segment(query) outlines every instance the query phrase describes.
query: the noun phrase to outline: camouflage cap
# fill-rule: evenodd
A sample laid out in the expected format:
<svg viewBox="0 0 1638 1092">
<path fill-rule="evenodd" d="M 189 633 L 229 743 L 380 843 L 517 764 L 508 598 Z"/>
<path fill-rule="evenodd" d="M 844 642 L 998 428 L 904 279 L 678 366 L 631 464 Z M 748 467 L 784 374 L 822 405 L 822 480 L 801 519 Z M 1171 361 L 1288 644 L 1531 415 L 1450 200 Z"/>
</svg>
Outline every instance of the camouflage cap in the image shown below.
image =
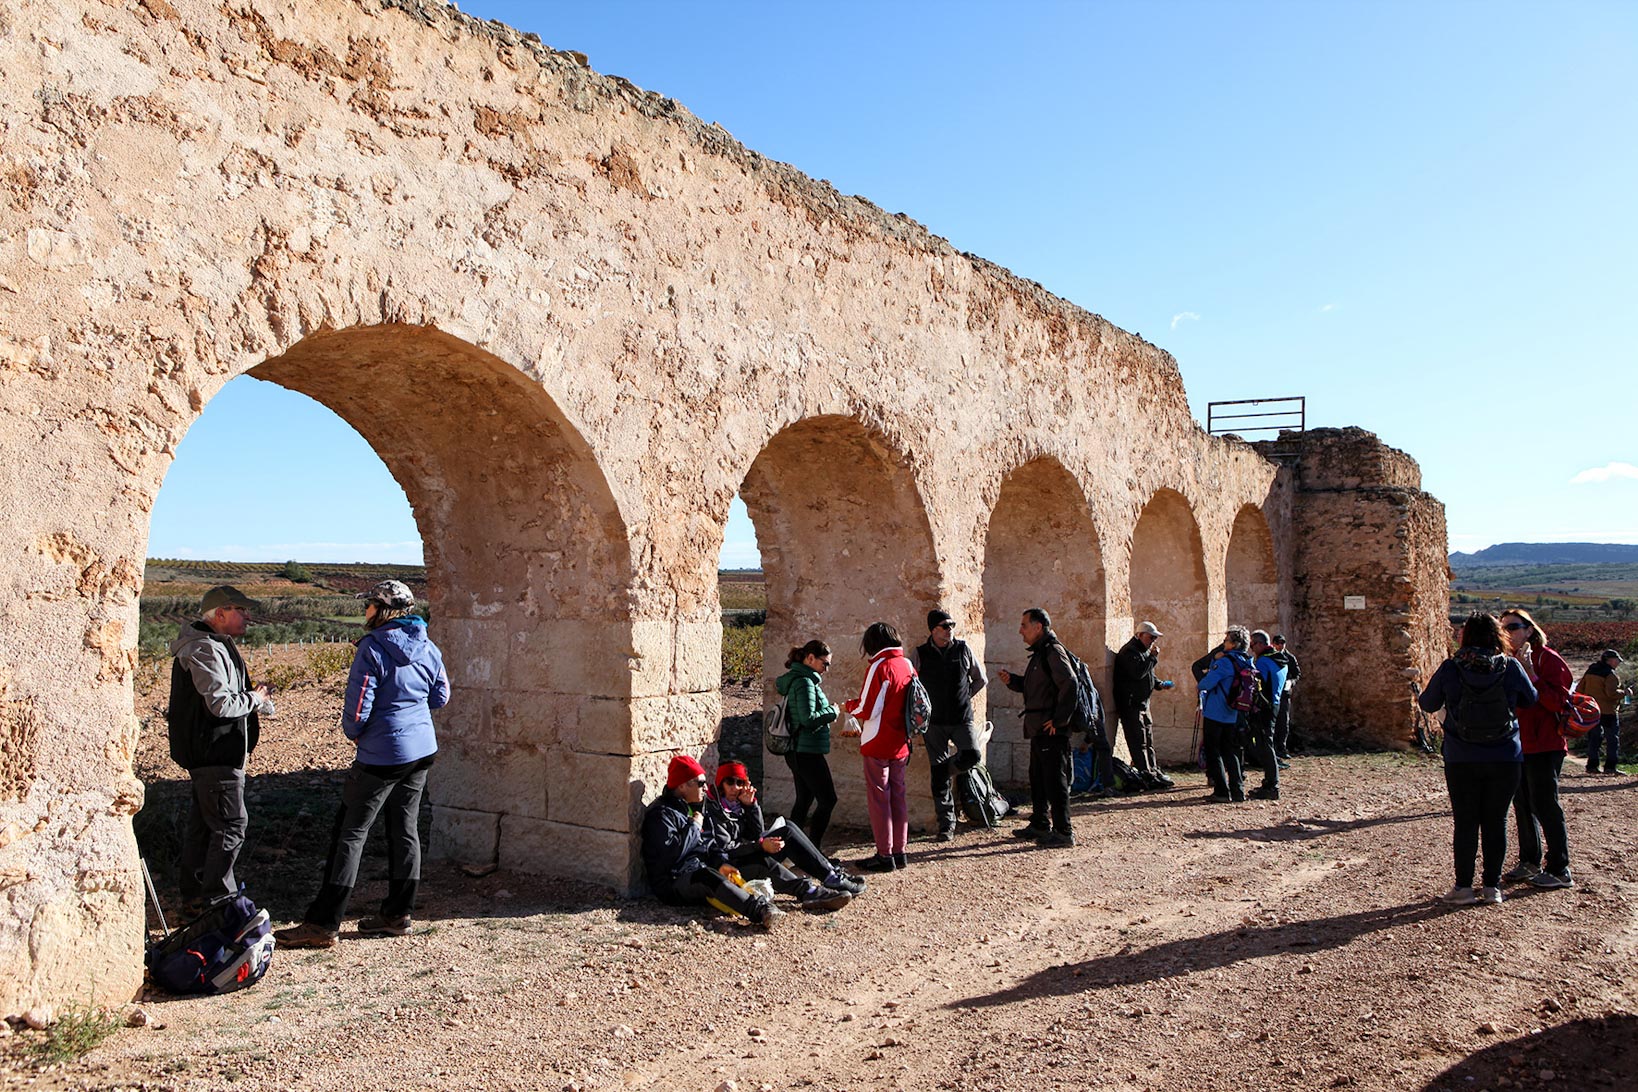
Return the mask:
<svg viewBox="0 0 1638 1092">
<path fill-rule="evenodd" d="M 389 609 L 401 609 L 413 606 L 415 601 L 414 596 L 408 586 L 397 580 L 388 579 L 377 583 L 368 592 L 360 593 L 355 598 L 376 603 Z"/>
<path fill-rule="evenodd" d="M 246 596 L 237 589 L 229 585 L 221 585 L 209 589 L 201 599 L 200 610 L 202 614 L 224 606 L 238 606 L 250 611 L 260 609 L 260 604 Z"/>
</svg>

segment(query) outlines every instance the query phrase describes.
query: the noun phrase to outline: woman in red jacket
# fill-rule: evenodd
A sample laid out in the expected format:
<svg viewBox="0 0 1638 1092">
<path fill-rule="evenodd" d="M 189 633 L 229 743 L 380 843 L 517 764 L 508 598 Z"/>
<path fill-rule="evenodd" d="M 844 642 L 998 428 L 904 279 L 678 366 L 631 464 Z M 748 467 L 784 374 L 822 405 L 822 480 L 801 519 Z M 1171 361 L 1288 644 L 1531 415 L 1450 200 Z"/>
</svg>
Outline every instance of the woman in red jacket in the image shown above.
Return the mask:
<svg viewBox="0 0 1638 1092">
<path fill-rule="evenodd" d="M 878 622 L 866 629 L 861 642 L 861 653 L 869 660 L 860 697 L 844 704 L 843 708 L 860 721 L 860 749 L 864 770 L 869 814 L 877 853 L 859 864 L 868 871 L 885 872 L 907 867 L 908 813 L 905 776 L 910 752 L 905 730 L 904 699 L 915 672 L 905 654 L 897 631 L 888 623 Z"/>
<path fill-rule="evenodd" d="M 1568 749 L 1559 725 L 1573 681 L 1570 669 L 1562 657 L 1548 646 L 1548 637 L 1525 609 L 1511 608 L 1499 617 L 1513 654 L 1538 692 L 1537 704 L 1517 710 L 1523 754 L 1522 776 L 1514 801 L 1520 863 L 1503 878 L 1513 882 L 1528 881 L 1538 888 L 1564 888 L 1572 886 L 1565 816 L 1559 798 L 1558 780 Z M 1543 862 L 1543 841 L 1547 852 Z"/>
</svg>

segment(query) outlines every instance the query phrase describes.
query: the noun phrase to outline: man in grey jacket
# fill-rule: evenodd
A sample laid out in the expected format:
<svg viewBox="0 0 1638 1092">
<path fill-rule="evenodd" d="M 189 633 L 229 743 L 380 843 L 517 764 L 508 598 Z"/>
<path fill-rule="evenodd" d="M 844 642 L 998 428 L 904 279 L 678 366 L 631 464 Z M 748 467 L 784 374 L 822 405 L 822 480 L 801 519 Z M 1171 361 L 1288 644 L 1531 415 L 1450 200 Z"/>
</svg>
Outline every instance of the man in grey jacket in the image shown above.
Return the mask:
<svg viewBox="0 0 1638 1092">
<path fill-rule="evenodd" d="M 234 867 L 249 822 L 244 800 L 244 768 L 259 736 L 259 713 L 274 711 L 267 686 L 250 687 L 248 673 L 234 640 L 246 632 L 247 612 L 258 605 L 231 586 L 217 586 L 204 593 L 200 620 L 183 624 L 171 648 L 174 657 L 167 717 L 171 757 L 189 773 L 192 787 L 190 815 L 179 861 L 184 912 L 197 911 L 218 897 L 238 893 Z"/>
</svg>

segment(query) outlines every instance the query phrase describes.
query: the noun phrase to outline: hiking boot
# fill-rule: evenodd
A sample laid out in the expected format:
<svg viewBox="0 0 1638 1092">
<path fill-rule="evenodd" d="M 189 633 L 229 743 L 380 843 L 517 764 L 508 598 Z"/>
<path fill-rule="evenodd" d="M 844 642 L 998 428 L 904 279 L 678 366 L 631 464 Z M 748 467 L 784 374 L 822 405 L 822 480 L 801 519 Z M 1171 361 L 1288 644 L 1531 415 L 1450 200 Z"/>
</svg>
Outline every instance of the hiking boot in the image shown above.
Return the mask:
<svg viewBox="0 0 1638 1092">
<path fill-rule="evenodd" d="M 408 915 L 395 918 L 389 918 L 379 914 L 367 916 L 359 920 L 357 927 L 360 933 L 370 935 L 388 935 L 401 937 L 412 933 L 412 918 Z"/>
<path fill-rule="evenodd" d="M 1248 794 L 1251 798 L 1270 801 L 1278 801 L 1280 798 L 1280 792 L 1277 787 L 1267 786 L 1262 786 L 1253 790 Z"/>
<path fill-rule="evenodd" d="M 853 897 L 850 893 L 821 886 L 815 884 L 807 891 L 798 896 L 799 903 L 804 910 L 812 912 L 823 912 L 839 910 L 848 904 Z"/>
<path fill-rule="evenodd" d="M 770 931 L 777 927 L 778 922 L 784 915 L 784 911 L 775 906 L 771 901 L 763 899 L 757 899 L 747 915 L 748 920 L 765 930 Z"/>
<path fill-rule="evenodd" d="M 1230 802 L 1232 797 L 1226 792 L 1214 792 L 1205 798 L 1208 802 L 1219 803 Z"/>
<path fill-rule="evenodd" d="M 1242 789 L 1241 791 L 1231 791 L 1230 798 L 1232 802 L 1245 802 L 1247 798 L 1245 793 Z"/>
<path fill-rule="evenodd" d="M 275 931 L 274 936 L 279 946 L 294 949 L 328 949 L 336 944 L 338 936 L 337 932 L 312 923 L 303 922 L 298 925 Z"/>
<path fill-rule="evenodd" d="M 1561 889 L 1575 886 L 1567 868 L 1557 872 L 1543 870 L 1530 878 L 1529 882 L 1538 889 Z"/>
<path fill-rule="evenodd" d="M 1503 893 L 1498 886 L 1485 886 L 1480 888 L 1477 897 L 1478 903 L 1493 905 L 1499 905 L 1504 899 Z"/>
<path fill-rule="evenodd" d="M 892 854 L 891 858 L 893 867 L 898 870 L 902 870 L 906 868 L 908 863 L 906 854 L 903 852 Z"/>
<path fill-rule="evenodd" d="M 821 881 L 821 886 L 844 892 L 856 897 L 864 893 L 867 887 L 866 882 L 839 869 L 834 869 Z"/>
<path fill-rule="evenodd" d="M 1162 771 L 1155 771 L 1151 776 L 1159 788 L 1165 789 L 1175 787 L 1176 782 Z"/>
<path fill-rule="evenodd" d="M 933 840 L 940 842 L 952 842 L 955 838 L 955 832 L 954 828 L 940 828 L 934 836 Z"/>
<path fill-rule="evenodd" d="M 1596 775 L 1600 773 L 1600 766 L 1595 762 L 1587 764 L 1586 771 L 1587 775 Z"/>
<path fill-rule="evenodd" d="M 1501 877 L 1503 881 L 1509 883 L 1527 882 L 1533 879 L 1541 870 L 1537 865 L 1522 862 Z"/>
<path fill-rule="evenodd" d="M 1479 895 L 1472 886 L 1453 886 L 1448 892 L 1439 897 L 1439 901 L 1449 905 L 1464 906 L 1473 905 L 1479 902 Z"/>
<path fill-rule="evenodd" d="M 1051 831 L 1038 838 L 1037 845 L 1041 848 L 1061 848 L 1074 846 L 1076 842 L 1072 833 L 1068 832 Z"/>
<path fill-rule="evenodd" d="M 879 873 L 892 872 L 895 867 L 893 857 L 876 854 L 859 862 L 859 867 L 866 871 Z"/>
<path fill-rule="evenodd" d="M 1012 836 L 1021 839 L 1038 839 L 1049 831 L 1048 827 L 1032 823 L 1012 830 Z"/>
<path fill-rule="evenodd" d="M 1284 759 L 1278 759 L 1277 757 L 1276 764 L 1279 769 L 1290 769 L 1290 762 Z"/>
</svg>

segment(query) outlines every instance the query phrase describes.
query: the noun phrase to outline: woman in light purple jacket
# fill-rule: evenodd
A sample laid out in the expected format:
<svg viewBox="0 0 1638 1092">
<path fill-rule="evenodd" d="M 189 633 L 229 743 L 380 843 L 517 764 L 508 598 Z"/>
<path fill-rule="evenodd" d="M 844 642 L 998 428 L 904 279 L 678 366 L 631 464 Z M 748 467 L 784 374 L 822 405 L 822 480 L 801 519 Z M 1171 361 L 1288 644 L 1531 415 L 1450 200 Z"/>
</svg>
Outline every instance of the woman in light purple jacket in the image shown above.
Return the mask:
<svg viewBox="0 0 1638 1092">
<path fill-rule="evenodd" d="M 389 862 L 389 887 L 378 914 L 366 916 L 357 923 L 360 933 L 402 936 L 410 933 L 420 871 L 419 810 L 427 776 L 438 748 L 430 711 L 445 706 L 451 690 L 440 652 L 427 635 L 426 621 L 414 613 L 414 596 L 404 584 L 388 579 L 364 595 L 366 634 L 359 640 L 346 691 L 341 728 L 357 745 L 356 759 L 348 773 L 319 892 L 299 924 L 275 933 L 283 947 L 333 947 L 357 877 L 368 833 L 378 813 L 385 811 Z"/>
</svg>

